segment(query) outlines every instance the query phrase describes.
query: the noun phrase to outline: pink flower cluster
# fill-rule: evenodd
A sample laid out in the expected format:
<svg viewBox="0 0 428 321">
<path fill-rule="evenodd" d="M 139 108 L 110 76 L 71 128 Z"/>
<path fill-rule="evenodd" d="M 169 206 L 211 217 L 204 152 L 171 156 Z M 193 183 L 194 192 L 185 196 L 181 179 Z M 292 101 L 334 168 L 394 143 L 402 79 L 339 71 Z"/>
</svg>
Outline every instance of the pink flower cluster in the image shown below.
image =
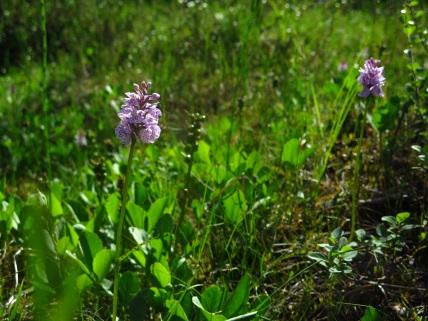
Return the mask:
<svg viewBox="0 0 428 321">
<path fill-rule="evenodd" d="M 361 97 L 367 97 L 371 95 L 375 96 L 379 96 L 384 97 L 383 87 L 385 82 L 385 78 L 383 74 L 385 68 L 380 66 L 380 61 L 371 58 L 365 61 L 364 68 L 360 68 L 360 74 L 358 78 L 358 82 L 363 86 L 363 90 L 360 94 Z"/>
<path fill-rule="evenodd" d="M 120 122 L 115 131 L 116 135 L 123 144 L 129 145 L 134 137 L 146 143 L 153 143 L 160 137 L 161 129 L 158 124 L 161 113 L 160 109 L 158 109 L 158 102 L 161 96 L 157 93 L 148 94 L 151 83 L 142 82 L 141 85 L 134 84 L 134 92 L 127 92 L 125 100 L 118 114 Z"/>
</svg>

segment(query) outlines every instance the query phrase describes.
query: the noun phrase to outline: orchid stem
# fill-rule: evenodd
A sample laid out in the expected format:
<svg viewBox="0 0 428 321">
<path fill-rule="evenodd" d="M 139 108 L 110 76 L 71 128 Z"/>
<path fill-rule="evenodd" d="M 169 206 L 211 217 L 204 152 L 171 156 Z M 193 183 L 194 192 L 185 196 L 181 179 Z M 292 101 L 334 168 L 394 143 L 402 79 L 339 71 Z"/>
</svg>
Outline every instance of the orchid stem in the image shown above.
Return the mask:
<svg viewBox="0 0 428 321">
<path fill-rule="evenodd" d="M 121 262 L 120 258 L 123 250 L 122 237 L 123 228 L 125 216 L 125 211 L 129 196 L 128 192 L 129 178 L 131 172 L 132 158 L 134 153 L 135 147 L 135 138 L 133 136 L 129 152 L 125 177 L 124 182 L 122 189 L 121 207 L 119 221 L 117 228 L 116 237 L 116 250 L 115 259 L 114 280 L 113 303 L 113 307 L 112 320 L 117 321 L 118 292 L 119 288 L 119 282 Z"/>
<path fill-rule="evenodd" d="M 351 224 L 350 241 L 354 238 L 355 234 L 359 199 L 361 184 L 360 179 L 360 175 L 362 164 L 362 146 L 363 138 L 367 120 L 367 116 L 368 104 L 364 104 L 364 109 L 362 115 L 362 119 L 359 121 L 357 150 L 356 154 L 356 159 L 353 176 L 352 200 L 351 211 Z M 369 100 L 371 104 L 371 99 L 369 99 Z"/>
</svg>

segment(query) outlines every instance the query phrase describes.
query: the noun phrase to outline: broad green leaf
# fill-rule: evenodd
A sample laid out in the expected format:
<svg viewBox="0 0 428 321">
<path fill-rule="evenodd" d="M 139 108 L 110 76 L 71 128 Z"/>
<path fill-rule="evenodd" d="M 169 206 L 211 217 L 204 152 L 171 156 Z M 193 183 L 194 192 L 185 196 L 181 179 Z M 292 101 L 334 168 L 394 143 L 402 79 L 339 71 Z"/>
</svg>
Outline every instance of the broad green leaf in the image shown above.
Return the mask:
<svg viewBox="0 0 428 321">
<path fill-rule="evenodd" d="M 44 228 L 41 232 L 40 230 L 42 238 L 39 240 L 43 242 L 40 245 L 40 250 L 42 250 L 46 253 L 44 254 L 49 254 L 55 256 L 56 254 L 56 250 L 55 243 L 50 233 L 45 229 Z"/>
<path fill-rule="evenodd" d="M 253 150 L 249 156 L 247 158 L 246 163 L 246 167 L 247 169 L 251 169 L 253 173 L 253 175 L 256 175 L 263 165 L 263 162 L 262 162 L 260 153 L 256 150 Z"/>
<path fill-rule="evenodd" d="M 320 263 L 323 262 L 327 262 L 328 260 L 327 256 L 325 254 L 318 252 L 309 252 L 308 255 L 309 258 L 314 260 Z"/>
<path fill-rule="evenodd" d="M 222 315 L 211 313 L 206 310 L 203 306 L 198 298 L 199 297 L 194 296 L 193 298 L 192 296 L 192 302 L 195 306 L 199 308 L 207 321 L 225 321 L 228 319 Z"/>
<path fill-rule="evenodd" d="M 244 304 L 248 301 L 250 290 L 250 276 L 246 273 L 241 279 L 238 284 L 232 295 L 226 304 L 223 310 L 223 314 L 227 317 L 231 317 L 235 315 Z"/>
<path fill-rule="evenodd" d="M 221 288 L 215 285 L 212 285 L 204 290 L 201 295 L 201 301 L 206 310 L 213 313 L 220 311 L 222 301 L 223 301 L 224 292 Z"/>
<path fill-rule="evenodd" d="M 405 231 L 413 229 L 420 227 L 420 225 L 412 224 L 407 224 L 403 226 L 402 226 L 400 230 L 403 231 Z"/>
<path fill-rule="evenodd" d="M 142 251 L 138 250 L 134 250 L 132 253 L 134 257 L 141 266 L 144 267 L 146 266 L 146 259 L 145 255 Z"/>
<path fill-rule="evenodd" d="M 368 307 L 367 307 L 363 316 L 361 320 L 359 321 L 382 321 L 381 315 L 379 313 L 374 307 L 370 306 Z"/>
<path fill-rule="evenodd" d="M 68 236 L 65 236 L 61 238 L 56 242 L 56 249 L 57 253 L 61 255 L 65 255 L 66 251 L 70 251 L 74 249 L 74 247 Z"/>
<path fill-rule="evenodd" d="M 100 283 L 102 289 L 110 296 L 114 295 L 113 294 L 110 289 L 112 288 L 113 282 L 111 280 L 104 278 Z"/>
<path fill-rule="evenodd" d="M 348 251 L 344 253 L 342 257 L 343 257 L 344 261 L 350 262 L 351 261 L 358 255 L 358 251 L 356 250 L 350 250 L 352 251 Z"/>
<path fill-rule="evenodd" d="M 169 285 L 171 282 L 171 277 L 170 273 L 167 268 L 162 265 L 161 263 L 157 262 L 156 262 L 151 265 L 150 269 L 151 273 L 156 279 L 159 283 L 161 287 L 165 287 Z"/>
<path fill-rule="evenodd" d="M 400 224 L 407 220 L 410 216 L 410 213 L 408 212 L 401 212 L 403 213 L 398 213 L 396 216 L 396 220 L 398 224 Z"/>
<path fill-rule="evenodd" d="M 162 256 L 163 246 L 163 242 L 161 239 L 157 238 L 152 238 L 150 241 L 150 252 L 153 257 L 158 261 L 160 261 Z"/>
<path fill-rule="evenodd" d="M 363 229 L 358 229 L 357 231 L 356 229 L 356 233 L 355 231 L 358 240 L 361 241 L 365 238 L 366 234 L 365 230 Z"/>
<path fill-rule="evenodd" d="M 79 243 L 79 236 L 75 229 L 71 224 L 67 224 L 68 232 L 70 240 L 74 247 L 78 245 Z"/>
<path fill-rule="evenodd" d="M 339 227 L 334 230 L 333 231 L 330 236 L 332 240 L 337 240 L 341 237 L 343 236 L 343 232 L 341 228 Z"/>
<path fill-rule="evenodd" d="M 384 105 L 377 107 L 373 112 L 372 117 L 372 121 L 373 125 L 377 131 L 382 132 L 389 129 L 392 129 L 399 114 L 399 103 L 398 99 L 392 99 Z"/>
<path fill-rule="evenodd" d="M 129 231 L 136 243 L 142 245 L 147 242 L 149 241 L 149 236 L 147 232 L 143 229 L 142 229 L 135 227 L 129 227 Z"/>
<path fill-rule="evenodd" d="M 347 238 L 342 236 L 341 238 L 340 236 L 339 242 L 338 240 L 337 246 L 340 250 L 341 249 L 346 245 L 349 243 L 348 242 Z"/>
<path fill-rule="evenodd" d="M 120 207 L 120 203 L 119 194 L 117 193 L 113 193 L 108 196 L 108 197 L 104 205 L 107 213 L 112 223 L 117 223 L 119 214 Z"/>
<path fill-rule="evenodd" d="M 224 218 L 227 223 L 234 225 L 238 224 L 241 220 L 247 209 L 247 206 L 244 194 L 241 190 L 236 190 L 234 193 L 223 201 L 223 204 L 225 208 L 224 214 Z"/>
<path fill-rule="evenodd" d="M 126 305 L 130 303 L 135 296 L 139 293 L 141 286 L 141 282 L 139 277 L 137 273 L 135 272 L 127 271 L 121 275 L 119 283 L 119 291 L 123 304 Z"/>
<path fill-rule="evenodd" d="M 89 277 L 87 274 L 82 274 L 78 276 L 76 280 L 76 284 L 79 291 L 81 292 L 90 287 L 91 285 L 92 287 L 93 282 Z"/>
<path fill-rule="evenodd" d="M 391 216 L 384 216 L 380 219 L 383 221 L 390 223 L 391 225 L 395 225 L 397 221 L 395 217 Z"/>
<path fill-rule="evenodd" d="M 103 247 L 102 242 L 98 236 L 94 233 L 87 230 L 82 230 L 84 231 L 80 231 L 81 234 L 79 239 L 85 261 L 87 266 L 91 266 L 94 259 L 97 253 L 102 250 Z"/>
<path fill-rule="evenodd" d="M 196 154 L 199 160 L 204 163 L 208 165 L 212 164 L 211 163 L 210 154 L 210 147 L 205 141 L 201 140 L 200 142 L 199 140 L 198 148 Z"/>
<path fill-rule="evenodd" d="M 150 300 L 153 305 L 158 308 L 159 308 L 163 307 L 165 303 L 170 297 L 170 293 L 166 290 L 161 288 L 155 287 L 150 287 L 149 292 L 150 290 Z"/>
<path fill-rule="evenodd" d="M 134 185 L 135 201 L 136 204 L 142 206 L 145 202 L 148 194 L 146 190 L 147 188 L 143 183 L 139 183 L 137 181 Z"/>
<path fill-rule="evenodd" d="M 167 300 L 165 305 L 168 309 L 169 314 L 178 318 L 183 321 L 189 321 L 189 320 L 184 310 L 179 301 L 178 301 L 174 299 L 169 299 L 171 300 Z"/>
<path fill-rule="evenodd" d="M 166 233 L 172 233 L 174 226 L 174 222 L 172 217 L 168 214 L 165 214 L 161 216 L 157 223 L 155 227 L 155 231 L 157 235 L 161 236 Z"/>
<path fill-rule="evenodd" d="M 73 259 L 78 265 L 82 270 L 84 272 L 88 275 L 91 275 L 91 272 L 87 266 L 73 253 L 69 251 L 66 251 L 66 255 Z"/>
<path fill-rule="evenodd" d="M 56 217 L 62 215 L 64 212 L 60 201 L 56 196 L 55 194 L 51 192 L 50 194 L 51 196 L 51 212 L 54 217 Z"/>
<path fill-rule="evenodd" d="M 89 220 L 89 215 L 87 210 L 85 206 L 79 201 L 73 200 L 69 200 L 68 203 L 73 211 L 74 216 L 78 219 L 79 222 L 84 222 Z"/>
<path fill-rule="evenodd" d="M 99 281 L 103 280 L 109 271 L 112 264 L 114 258 L 114 254 L 112 250 L 108 249 L 103 249 L 97 253 L 93 261 L 93 270 L 94 272 L 97 276 Z"/>
<path fill-rule="evenodd" d="M 287 163 L 293 166 L 297 167 L 301 165 L 312 155 L 314 151 L 312 148 L 308 148 L 302 149 L 300 146 L 299 139 L 293 138 L 284 145 L 281 157 L 281 163 Z"/>
<path fill-rule="evenodd" d="M 157 199 L 151 206 L 147 214 L 148 220 L 148 225 L 147 230 L 150 234 L 153 230 L 153 229 L 161 216 L 162 215 L 165 208 L 166 207 L 167 199 L 166 197 L 165 197 Z"/>
<path fill-rule="evenodd" d="M 129 201 L 126 207 L 129 217 L 131 221 L 131 225 L 141 229 L 146 229 L 145 222 L 146 217 L 147 219 L 147 215 L 143 208 Z"/>
</svg>

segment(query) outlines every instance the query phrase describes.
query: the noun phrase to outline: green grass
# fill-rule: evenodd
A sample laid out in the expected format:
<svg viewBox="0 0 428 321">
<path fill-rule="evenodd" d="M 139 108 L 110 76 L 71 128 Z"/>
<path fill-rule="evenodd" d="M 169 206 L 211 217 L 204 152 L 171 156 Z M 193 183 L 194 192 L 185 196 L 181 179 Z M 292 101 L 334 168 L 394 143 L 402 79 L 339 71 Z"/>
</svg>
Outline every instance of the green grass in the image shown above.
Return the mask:
<svg viewBox="0 0 428 321">
<path fill-rule="evenodd" d="M 124 93 L 132 89 L 132 83 L 149 79 L 161 97 L 161 138 L 154 145 L 136 145 L 129 182 L 130 200 L 126 206 L 119 286 L 119 320 L 362 320 L 416 320 L 427 319 L 427 181 L 427 89 L 426 49 L 416 36 L 426 28 L 425 3 L 405 7 L 413 24 L 400 12 L 406 2 L 334 1 L 122 1 L 46 1 L 47 43 L 44 47 L 42 7 L 15 0 L 0 3 L 0 169 L 2 173 L 0 188 L 0 318 L 9 320 L 112 320 L 115 235 L 119 221 L 120 201 L 129 149 L 122 146 L 113 134 Z M 362 102 L 357 81 L 358 69 L 367 57 L 380 58 L 386 71 L 386 97 L 377 101 L 379 108 L 370 111 L 363 138 L 357 237 L 350 241 L 352 188 L 358 138 L 357 123 Z M 74 136 L 81 131 L 87 136 L 88 146 L 77 146 Z M 402 51 L 412 48 L 411 61 Z M 349 66 L 345 72 L 338 69 L 343 61 Z"/>
</svg>

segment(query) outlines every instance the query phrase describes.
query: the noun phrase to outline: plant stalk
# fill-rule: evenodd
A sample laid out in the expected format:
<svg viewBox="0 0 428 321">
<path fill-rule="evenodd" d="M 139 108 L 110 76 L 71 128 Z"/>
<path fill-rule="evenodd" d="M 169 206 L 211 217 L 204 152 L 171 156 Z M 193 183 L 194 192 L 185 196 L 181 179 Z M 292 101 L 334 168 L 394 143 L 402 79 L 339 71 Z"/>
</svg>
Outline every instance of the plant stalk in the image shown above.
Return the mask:
<svg viewBox="0 0 428 321">
<path fill-rule="evenodd" d="M 122 235 L 125 216 L 125 211 L 129 196 L 128 192 L 129 178 L 131 171 L 132 160 L 135 148 L 135 137 L 133 137 L 131 144 L 129 153 L 128 158 L 126 172 L 124 182 L 122 189 L 121 207 L 119 221 L 116 233 L 116 250 L 115 259 L 114 280 L 113 303 L 113 307 L 112 320 L 116 321 L 117 317 L 118 296 L 120 271 L 121 263 L 120 257 L 121 257 L 123 249 L 122 239 Z"/>
<path fill-rule="evenodd" d="M 354 238 L 355 234 L 357 217 L 358 207 L 358 203 L 360 192 L 360 175 L 362 164 L 362 145 L 364 133 L 367 121 L 368 104 L 364 104 L 364 109 L 362 117 L 362 121 L 360 119 L 358 131 L 359 129 L 358 137 L 356 162 L 354 167 L 353 180 L 352 196 L 351 215 L 351 224 L 350 241 Z M 369 98 L 369 103 L 373 103 L 372 97 Z"/>
<path fill-rule="evenodd" d="M 52 179 L 51 162 L 49 140 L 49 107 L 48 92 L 47 88 L 48 84 L 48 74 L 47 57 L 48 53 L 47 36 L 47 30 L 46 5 L 45 0 L 40 0 L 41 8 L 41 19 L 40 24 L 42 36 L 42 81 L 41 85 L 42 95 L 42 100 L 44 120 L 43 132 L 44 136 L 47 170 L 47 176 L 48 198 L 48 206 L 51 211 L 51 196 L 50 185 Z"/>
</svg>

